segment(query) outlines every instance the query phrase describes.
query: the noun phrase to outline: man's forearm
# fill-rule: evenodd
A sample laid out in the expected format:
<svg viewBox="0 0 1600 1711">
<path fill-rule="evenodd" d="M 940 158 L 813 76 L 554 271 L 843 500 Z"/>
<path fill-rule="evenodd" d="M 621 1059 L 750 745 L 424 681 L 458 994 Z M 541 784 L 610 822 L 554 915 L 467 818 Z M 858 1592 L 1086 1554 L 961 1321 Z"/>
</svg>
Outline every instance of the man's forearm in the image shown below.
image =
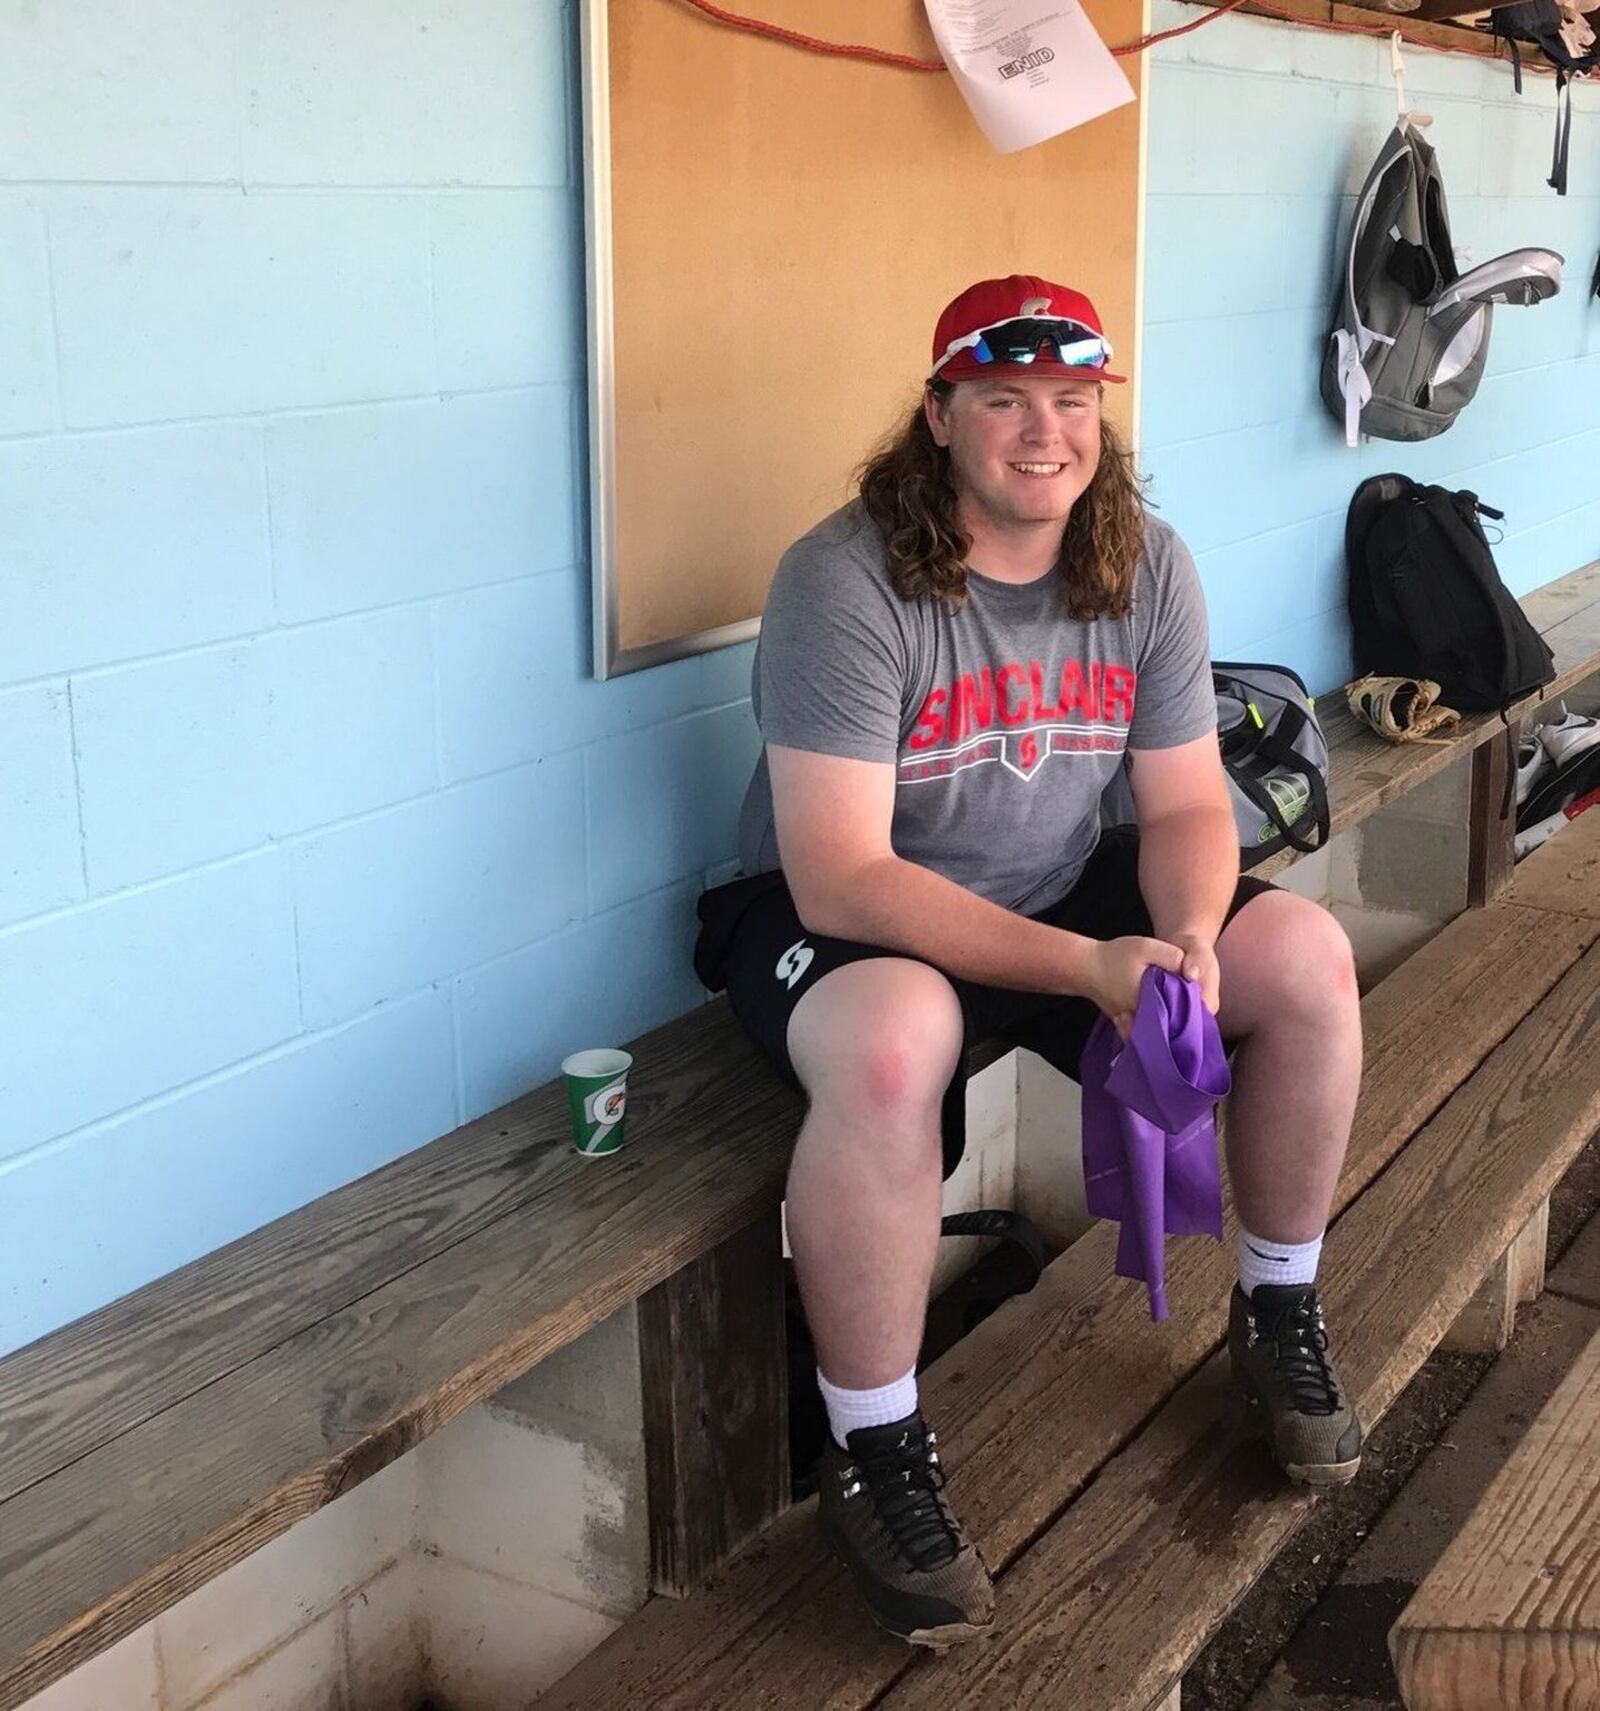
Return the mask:
<svg viewBox="0 0 1600 1711">
<path fill-rule="evenodd" d="M 873 944 L 927 961 L 950 975 L 977 983 L 1042 993 L 1071 994 L 1084 992 L 1085 959 L 1092 947 L 1085 937 L 1037 922 L 994 903 L 931 870 L 890 855 L 855 871 L 846 894 L 811 904 L 797 897 L 802 920 L 812 931 Z"/>
<path fill-rule="evenodd" d="M 1214 945 L 1234 894 L 1239 872 L 1239 848 L 1236 824 L 1228 810 L 1208 806 L 1181 810 L 1158 818 L 1140 829 L 1139 870 L 1140 887 L 1150 912 L 1155 936 L 1171 941 L 1192 936 Z"/>
</svg>

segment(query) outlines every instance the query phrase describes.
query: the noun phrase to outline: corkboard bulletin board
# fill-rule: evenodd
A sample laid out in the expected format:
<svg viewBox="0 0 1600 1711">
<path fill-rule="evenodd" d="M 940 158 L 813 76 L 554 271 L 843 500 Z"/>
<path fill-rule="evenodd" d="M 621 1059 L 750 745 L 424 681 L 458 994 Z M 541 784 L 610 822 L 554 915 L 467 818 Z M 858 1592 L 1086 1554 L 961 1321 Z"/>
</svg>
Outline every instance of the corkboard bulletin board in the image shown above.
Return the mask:
<svg viewBox="0 0 1600 1711">
<path fill-rule="evenodd" d="M 588 230 L 590 440 L 596 675 L 609 677 L 753 636 L 776 560 L 790 542 L 847 497 L 853 465 L 917 400 L 938 308 L 973 278 L 1034 271 L 1086 290 L 1099 306 L 1122 371 L 1134 374 L 1141 106 L 1135 102 L 1049 143 L 1005 157 L 985 143 L 949 78 L 816 55 L 713 24 L 677 0 L 584 0 L 585 158 Z M 920 0 L 748 0 L 738 9 L 810 34 L 937 58 Z M 1089 0 L 1089 16 L 1112 45 L 1140 34 L 1142 0 Z M 1129 426 L 1133 387 L 1106 389 L 1110 410 Z M 1128 57 L 1122 66 L 1142 91 L 1142 61 Z"/>
</svg>

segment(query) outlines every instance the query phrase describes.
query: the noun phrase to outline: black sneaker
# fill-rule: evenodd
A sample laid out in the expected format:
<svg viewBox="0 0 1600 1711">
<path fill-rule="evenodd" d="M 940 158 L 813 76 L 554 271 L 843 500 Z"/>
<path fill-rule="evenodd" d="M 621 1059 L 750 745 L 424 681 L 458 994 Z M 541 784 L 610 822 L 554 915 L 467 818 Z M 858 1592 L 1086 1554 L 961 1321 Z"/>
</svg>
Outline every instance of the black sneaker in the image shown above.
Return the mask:
<svg viewBox="0 0 1600 1711">
<path fill-rule="evenodd" d="M 1274 1457 L 1292 1480 L 1311 1485 L 1341 1485 L 1354 1478 L 1361 1461 L 1362 1429 L 1328 1358 L 1328 1338 L 1315 1285 L 1285 1286 L 1259 1285 L 1248 1298 L 1237 1285 L 1232 1294 L 1228 1342 L 1233 1381 L 1269 1436 Z"/>
<path fill-rule="evenodd" d="M 900 1421 L 848 1433 L 848 1449 L 842 1450 L 829 1438 L 819 1466 L 819 1520 L 832 1545 L 845 1562 L 879 1626 L 908 1642 L 937 1649 L 987 1634 L 992 1626 L 994 1602 L 992 1583 L 975 1547 L 964 1537 L 941 1495 L 944 1479 L 933 1432 L 926 1430 L 919 1411 Z"/>
</svg>

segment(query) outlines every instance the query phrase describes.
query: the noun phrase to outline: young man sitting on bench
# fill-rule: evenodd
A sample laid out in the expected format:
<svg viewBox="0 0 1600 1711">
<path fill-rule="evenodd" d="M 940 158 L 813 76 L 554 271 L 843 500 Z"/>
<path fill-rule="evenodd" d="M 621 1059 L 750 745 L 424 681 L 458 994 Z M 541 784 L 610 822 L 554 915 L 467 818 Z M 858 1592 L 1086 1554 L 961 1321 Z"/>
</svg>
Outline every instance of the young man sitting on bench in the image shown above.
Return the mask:
<svg viewBox="0 0 1600 1711">
<path fill-rule="evenodd" d="M 944 1500 L 935 1439 L 918 1410 L 915 1370 L 939 1229 L 941 1183 L 963 1146 L 963 1046 L 993 1036 L 1036 1051 L 1071 1076 L 1101 1012 L 1126 1033 L 1147 966 L 1197 981 L 1235 1056 L 1226 1152 L 1241 1229 L 1229 1337 L 1235 1380 L 1258 1407 L 1277 1459 L 1294 1479 L 1334 1484 L 1356 1473 L 1362 1433 L 1332 1366 L 1315 1281 L 1322 1236 L 1349 1134 L 1361 1068 L 1361 1024 L 1350 947 L 1326 911 L 1239 872 L 1237 834 L 1219 754 L 1204 602 L 1192 558 L 1170 526 L 1146 514 L 1127 450 L 1101 409 L 1111 351 L 1089 300 L 1045 279 L 1015 276 L 972 285 L 940 315 L 923 399 L 897 439 L 865 465 L 858 497 L 794 544 L 781 561 L 765 612 L 752 689 L 765 746 L 745 803 L 740 836 L 744 877 L 703 897 L 697 966 L 809 1103 L 788 1179 L 787 1224 L 832 1431 L 821 1469 L 820 1519 L 883 1627 L 913 1642 L 942 1646 L 989 1630 L 994 1599 L 987 1571 Z M 1100 836 L 1099 799 L 1127 755 L 1138 830 Z"/>
</svg>

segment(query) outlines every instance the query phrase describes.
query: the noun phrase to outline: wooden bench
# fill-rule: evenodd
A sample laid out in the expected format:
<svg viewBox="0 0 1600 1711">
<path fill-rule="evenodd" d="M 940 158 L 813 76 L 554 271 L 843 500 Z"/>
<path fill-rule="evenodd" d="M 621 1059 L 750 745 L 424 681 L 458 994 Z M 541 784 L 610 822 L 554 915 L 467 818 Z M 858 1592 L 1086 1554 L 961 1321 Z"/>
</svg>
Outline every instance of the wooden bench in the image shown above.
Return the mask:
<svg viewBox="0 0 1600 1711">
<path fill-rule="evenodd" d="M 707 1677 L 657 1657 L 672 1683 L 628 1698 L 655 1644 L 679 1645 L 670 1600 L 656 1600 L 622 1631 L 594 1664 L 578 1671 L 568 1701 L 667 1705 L 798 1703 L 775 1683 L 792 1660 L 800 1681 L 845 1659 L 841 1704 L 863 1702 L 905 1671 L 904 1651 L 877 1648 L 814 1546 L 803 1513 L 766 1526 L 788 1499 L 779 1207 L 801 1105 L 762 1063 L 719 1001 L 635 1042 L 627 1150 L 605 1167 L 569 1153 L 562 1090 L 554 1083 L 0 1361 L 0 1711 L 8 1711 L 632 1301 L 639 1302 L 653 1584 L 680 1595 L 754 1534 L 753 1544 L 708 1596 L 683 1606 L 684 1659 L 702 1660 L 732 1586 L 738 1606 Z M 1151 1328 L 1138 1293 L 1111 1283 L 1111 1233 L 1098 1229 L 1057 1262 L 1025 1309 L 1005 1312 L 929 1371 L 929 1401 L 957 1469 L 952 1491 L 1014 1603 L 1040 1533 L 1067 1550 L 1095 1510 L 1069 1503 L 1097 1472 L 1096 1491 L 1175 1407 L 1187 1431 L 1212 1392 L 1229 1272 L 1224 1249 L 1183 1248 L 1174 1254 L 1172 1326 Z M 1600 924 L 1523 901 L 1463 919 L 1367 1000 L 1372 1068 L 1339 1204 L 1349 1205 L 1454 1092 L 1434 1167 L 1445 1170 L 1490 1092 L 1530 1074 L 1528 1098 L 1556 1099 L 1506 1036 L 1534 1009 L 1568 1022 L 1594 971 L 1583 955 Z M 1499 722 L 1472 720 L 1449 746 L 1392 750 L 1324 708 L 1334 738 L 1335 826 L 1350 826 L 1465 754 L 1484 755 Z M 1600 565 L 1540 591 L 1527 606 L 1558 652 L 1557 694 L 1600 666 Z M 1476 1283 L 1521 1224 L 1476 1237 L 1407 1347 L 1419 1360 L 1461 1306 L 1449 1291 Z M 1510 825 L 1487 815 L 1500 806 L 1492 752 L 1475 781 L 1484 894 L 1510 874 Z M 1479 1185 L 1505 1219 L 1530 1217 L 1564 1154 L 1538 1147 L 1539 1168 Z M 1330 1273 L 1345 1348 L 1354 1320 L 1337 1262 Z M 1394 1391 L 1357 1390 L 1371 1418 Z M 1565 1104 L 1550 1119 L 1568 1137 L 1580 1120 Z M 1158 1539 L 1172 1530 L 1161 1508 L 1146 1523 Z M 992 1044 L 974 1053 L 973 1069 L 1001 1054 Z M 750 1674 L 758 1651 L 780 1672 Z M 806 1635 L 830 1642 L 807 1658 Z"/>
<path fill-rule="evenodd" d="M 1420 1586 L 1391 1631 L 1390 1646 L 1403 1699 L 1410 1711 L 1593 1711 L 1600 1706 L 1600 1338 L 1597 1332 L 1485 1493 L 1462 1530 Z"/>
<path fill-rule="evenodd" d="M 999 1634 L 988 1643 L 931 1658 L 872 1632 L 843 1574 L 825 1553 L 806 1505 L 777 1521 L 691 1601 L 650 1603 L 539 1702 L 562 1711 L 629 1706 L 679 1711 L 821 1704 L 831 1707 L 1071 1706 L 1077 1711 L 1141 1711 L 1164 1700 L 1214 1629 L 1310 1511 L 1315 1494 L 1287 1486 L 1229 1414 L 1222 1340 L 1233 1273 L 1231 1246 L 1192 1241 L 1169 1246 L 1170 1321 L 1152 1325 L 1141 1290 L 1111 1277 L 1116 1231 L 1098 1225 L 1049 1267 L 1038 1289 L 1007 1304 L 923 1374 L 923 1389 L 951 1470 L 949 1495 L 997 1575 Z M 1377 1420 L 1546 1202 L 1551 1187 L 1600 1120 L 1600 816 L 1586 816 L 1562 836 L 1584 840 L 1586 915 L 1548 906 L 1575 859 L 1558 837 L 1523 865 L 1519 897 L 1462 915 L 1365 997 L 1368 1069 L 1322 1275 L 1343 1374 L 1366 1421 Z"/>
</svg>

